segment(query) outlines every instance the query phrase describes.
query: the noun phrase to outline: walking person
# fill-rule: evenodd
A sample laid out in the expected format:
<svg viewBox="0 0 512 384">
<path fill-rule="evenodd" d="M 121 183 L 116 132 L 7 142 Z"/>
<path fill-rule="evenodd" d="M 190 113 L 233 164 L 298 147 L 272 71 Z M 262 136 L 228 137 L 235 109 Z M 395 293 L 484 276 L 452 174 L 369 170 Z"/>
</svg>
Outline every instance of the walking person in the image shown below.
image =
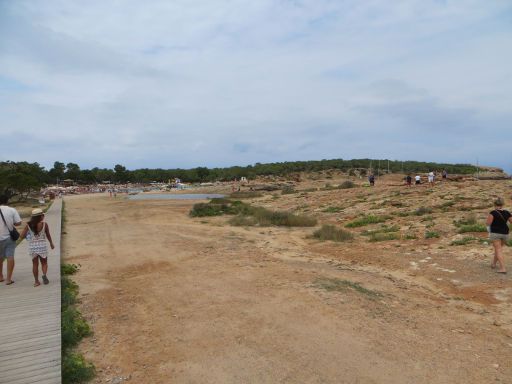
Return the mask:
<svg viewBox="0 0 512 384">
<path fill-rule="evenodd" d="M 10 285 L 14 283 L 12 276 L 15 264 L 14 255 L 15 255 L 16 241 L 11 238 L 11 232 L 15 226 L 19 226 L 22 222 L 18 212 L 14 208 L 7 206 L 8 198 L 2 195 L 0 198 L 0 213 L 1 217 L 0 224 L 0 282 L 5 281 L 3 273 L 3 267 L 4 259 L 7 259 L 7 276 L 5 284 Z"/>
<path fill-rule="evenodd" d="M 408 187 L 411 187 L 412 183 L 412 179 L 411 175 L 407 175 L 406 178 L 406 183 Z"/>
<path fill-rule="evenodd" d="M 487 223 L 489 234 L 489 238 L 493 245 L 494 249 L 494 257 L 490 268 L 496 268 L 497 264 L 499 264 L 499 268 L 496 273 L 507 273 L 504 262 L 504 258 L 502 253 L 502 249 L 509 237 L 509 228 L 507 223 L 512 221 L 512 214 L 507 210 L 503 210 L 504 202 L 503 198 L 497 198 L 494 202 L 494 210 L 489 213 L 486 223 Z"/>
<path fill-rule="evenodd" d="M 33 210 L 30 220 L 22 231 L 20 238 L 22 240 L 27 237 L 29 251 L 29 255 L 31 256 L 33 265 L 34 287 L 40 286 L 39 275 L 39 263 L 41 263 L 42 275 L 42 280 L 45 285 L 49 283 L 47 276 L 48 266 L 47 256 L 48 258 L 47 240 L 49 241 L 51 249 L 54 249 L 54 245 L 50 233 L 49 226 L 44 220 L 44 212 L 39 208 Z"/>
<path fill-rule="evenodd" d="M 375 184 L 375 177 L 372 173 L 368 178 L 370 186 L 374 186 Z"/>
<path fill-rule="evenodd" d="M 434 186 L 435 174 L 432 170 L 430 173 L 429 171 L 428 177 L 428 181 L 430 186 Z"/>
</svg>

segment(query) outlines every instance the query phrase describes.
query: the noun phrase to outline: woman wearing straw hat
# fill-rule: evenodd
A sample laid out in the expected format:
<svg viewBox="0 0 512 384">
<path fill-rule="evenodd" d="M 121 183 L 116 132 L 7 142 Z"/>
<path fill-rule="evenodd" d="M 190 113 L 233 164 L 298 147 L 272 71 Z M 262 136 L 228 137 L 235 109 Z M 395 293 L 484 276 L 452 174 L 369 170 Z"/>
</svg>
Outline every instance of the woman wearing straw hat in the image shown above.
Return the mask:
<svg viewBox="0 0 512 384">
<path fill-rule="evenodd" d="M 495 209 L 489 213 L 486 224 L 487 223 L 489 234 L 489 238 L 492 242 L 494 247 L 494 258 L 491 267 L 496 269 L 496 265 L 499 264 L 500 269 L 496 272 L 505 274 L 506 272 L 502 250 L 503 246 L 509 237 L 509 231 L 508 222 L 512 222 L 512 216 L 510 212 L 503 209 L 504 201 L 502 198 L 497 198 L 494 202 Z"/>
<path fill-rule="evenodd" d="M 44 212 L 38 208 L 33 210 L 29 221 L 23 230 L 20 236 L 21 241 L 22 240 L 27 237 L 29 251 L 33 264 L 33 273 L 35 281 L 34 287 L 40 286 L 40 282 L 38 277 L 39 273 L 39 262 L 41 263 L 42 277 L 44 284 L 50 283 L 47 277 L 48 263 L 47 264 L 48 251 L 46 241 L 48 240 L 52 249 L 54 249 L 54 245 L 50 233 L 49 226 L 44 220 Z"/>
</svg>

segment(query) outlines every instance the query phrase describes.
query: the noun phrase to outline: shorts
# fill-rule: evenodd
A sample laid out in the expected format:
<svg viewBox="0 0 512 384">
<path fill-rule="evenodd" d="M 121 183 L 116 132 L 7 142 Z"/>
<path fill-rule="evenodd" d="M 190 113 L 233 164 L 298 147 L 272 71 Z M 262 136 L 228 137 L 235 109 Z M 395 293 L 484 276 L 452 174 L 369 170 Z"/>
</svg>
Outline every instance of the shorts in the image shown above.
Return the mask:
<svg viewBox="0 0 512 384">
<path fill-rule="evenodd" d="M 501 240 L 506 241 L 509 239 L 509 235 L 508 234 L 492 233 L 493 232 L 489 233 L 489 240 L 493 241 L 496 240 Z"/>
<path fill-rule="evenodd" d="M 417 185 L 421 183 L 421 181 L 420 180 L 416 180 L 415 183 Z"/>
<path fill-rule="evenodd" d="M 0 258 L 13 258 L 14 256 L 16 246 L 16 242 L 11 239 L 12 238 L 8 238 L 4 240 L 0 240 Z"/>
</svg>

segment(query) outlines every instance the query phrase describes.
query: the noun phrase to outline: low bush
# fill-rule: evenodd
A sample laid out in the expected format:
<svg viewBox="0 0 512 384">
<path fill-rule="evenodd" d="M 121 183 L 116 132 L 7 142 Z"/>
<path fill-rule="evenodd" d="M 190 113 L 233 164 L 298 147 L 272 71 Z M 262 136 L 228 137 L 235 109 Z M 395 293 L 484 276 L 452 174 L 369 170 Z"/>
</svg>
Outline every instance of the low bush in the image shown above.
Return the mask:
<svg viewBox="0 0 512 384">
<path fill-rule="evenodd" d="M 282 188 L 282 192 L 281 193 L 282 195 L 298 193 L 298 191 L 292 186 L 286 186 Z"/>
<path fill-rule="evenodd" d="M 425 234 L 425 239 L 435 238 L 439 238 L 440 236 L 438 232 L 432 231 L 427 231 Z"/>
<path fill-rule="evenodd" d="M 234 192 L 230 194 L 230 198 L 245 199 L 252 198 L 256 198 L 261 197 L 264 195 L 262 193 L 255 191 L 237 191 L 239 192 Z"/>
<path fill-rule="evenodd" d="M 91 380 L 95 375 L 95 370 L 94 365 L 85 361 L 84 357 L 80 354 L 74 353 L 70 353 L 63 356 L 62 361 L 62 379 L 63 383 L 84 383 Z"/>
<path fill-rule="evenodd" d="M 433 210 L 431 208 L 422 206 L 415 210 L 414 213 L 417 216 L 421 216 L 427 214 L 431 214 Z"/>
<path fill-rule="evenodd" d="M 80 266 L 75 264 L 62 264 L 61 267 L 61 275 L 72 275 L 76 273 L 79 269 Z"/>
<path fill-rule="evenodd" d="M 450 245 L 454 246 L 458 246 L 465 245 L 471 242 L 476 239 L 473 237 L 464 237 L 464 238 L 457 240 L 452 241 L 450 244 Z"/>
<path fill-rule="evenodd" d="M 380 223 L 387 221 L 391 217 L 389 216 L 383 216 L 367 215 L 346 224 L 345 227 L 350 228 L 354 228 L 364 226 L 371 224 Z"/>
<path fill-rule="evenodd" d="M 485 225 L 484 224 L 480 224 L 476 223 L 478 224 L 473 224 L 461 225 L 459 228 L 458 233 L 478 232 L 487 232 L 487 229 Z"/>
<path fill-rule="evenodd" d="M 475 214 L 471 214 L 458 220 L 454 220 L 454 225 L 458 227 L 474 225 L 478 224 L 477 223 L 477 219 Z"/>
<path fill-rule="evenodd" d="M 417 238 L 416 234 L 412 233 L 408 233 L 403 237 L 407 240 L 416 240 Z"/>
<path fill-rule="evenodd" d="M 389 233 L 383 232 L 378 232 L 370 235 L 369 240 L 371 242 L 387 241 L 392 240 L 396 240 L 400 239 L 400 234 L 396 232 L 387 232 Z"/>
<path fill-rule="evenodd" d="M 61 325 L 62 329 L 62 348 L 65 349 L 76 346 L 82 338 L 91 334 L 91 331 L 89 326 L 79 311 L 74 308 L 75 307 L 70 306 L 62 311 L 61 315 L 62 321 Z"/>
<path fill-rule="evenodd" d="M 351 180 L 347 180 L 345 181 L 339 185 L 339 189 L 347 189 L 354 188 L 355 186 L 354 182 L 350 181 Z"/>
<path fill-rule="evenodd" d="M 343 207 L 339 207 L 331 206 L 333 207 L 328 207 L 322 210 L 322 212 L 331 213 L 337 213 L 343 211 Z"/>
<path fill-rule="evenodd" d="M 398 232 L 400 228 L 399 227 L 398 225 L 394 225 L 390 227 L 388 227 L 383 225 L 383 227 L 375 230 L 366 230 L 361 233 L 361 235 L 366 236 L 370 236 L 377 233 L 383 233 Z"/>
<path fill-rule="evenodd" d="M 320 240 L 330 240 L 338 242 L 341 242 L 353 239 L 354 236 L 351 232 L 338 228 L 333 225 L 323 225 L 322 227 L 313 233 L 313 237 Z"/>
</svg>

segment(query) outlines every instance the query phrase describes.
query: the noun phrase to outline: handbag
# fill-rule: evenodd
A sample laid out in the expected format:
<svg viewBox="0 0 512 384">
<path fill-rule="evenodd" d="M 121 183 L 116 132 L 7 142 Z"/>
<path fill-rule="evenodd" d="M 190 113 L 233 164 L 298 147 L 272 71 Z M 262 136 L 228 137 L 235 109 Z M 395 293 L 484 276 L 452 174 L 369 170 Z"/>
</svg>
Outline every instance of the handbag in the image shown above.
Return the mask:
<svg viewBox="0 0 512 384">
<path fill-rule="evenodd" d="M 3 215 L 1 208 L 0 210 L 0 214 L 4 223 L 8 230 L 10 235 L 10 237 L 13 241 L 17 241 L 19 239 L 20 235 L 16 228 L 14 226 L 12 230 L 9 229 L 5 219 Z"/>
</svg>

